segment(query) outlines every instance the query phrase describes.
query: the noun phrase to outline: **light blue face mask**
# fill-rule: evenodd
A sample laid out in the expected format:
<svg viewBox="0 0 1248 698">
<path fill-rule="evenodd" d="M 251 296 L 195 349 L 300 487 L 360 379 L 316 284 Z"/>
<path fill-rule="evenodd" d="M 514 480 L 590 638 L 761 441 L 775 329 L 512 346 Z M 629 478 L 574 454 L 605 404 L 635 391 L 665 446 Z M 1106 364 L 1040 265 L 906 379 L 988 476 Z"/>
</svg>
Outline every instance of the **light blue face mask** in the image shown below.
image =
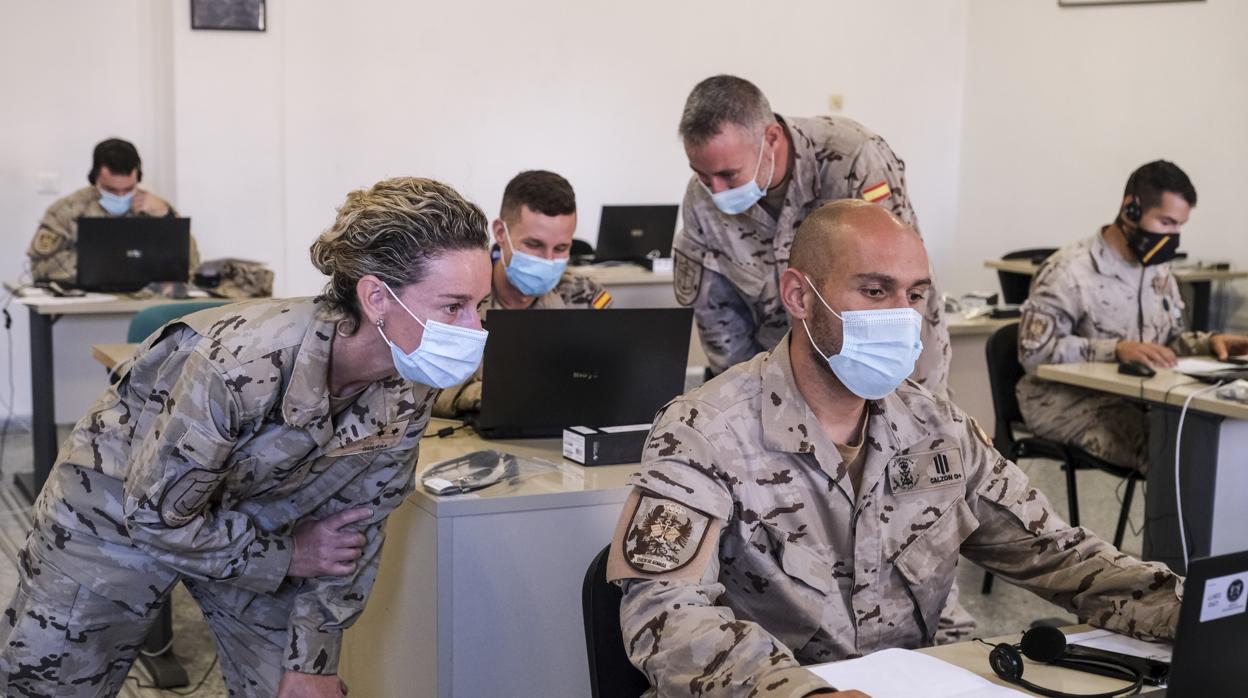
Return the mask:
<svg viewBox="0 0 1248 698">
<path fill-rule="evenodd" d="M 749 182 L 738 187 L 714 193 L 704 184 L 702 185 L 709 193 L 715 206 L 722 212 L 729 215 L 736 215 L 747 211 L 765 196 L 765 190 L 770 187 L 775 173 L 775 157 L 773 152 L 771 170 L 766 187 L 760 188 L 757 182 L 758 175 L 761 170 L 762 153 L 766 143 L 765 134 L 760 148 L 755 171 Z"/>
<path fill-rule="evenodd" d="M 391 349 L 394 364 L 400 376 L 407 380 L 436 388 L 447 388 L 463 382 L 473 375 L 480 364 L 488 332 L 446 324 L 431 319 L 423 323 L 400 299 L 387 284 L 386 289 L 405 311 L 424 328 L 420 345 L 410 354 L 404 352 L 385 335 L 382 321 L 377 324 L 378 331 Z"/>
<path fill-rule="evenodd" d="M 518 251 L 512 244 L 506 222 L 503 221 L 504 232 L 508 247 L 511 251 L 511 261 L 504 267 L 508 281 L 523 295 L 533 297 L 543 296 L 553 290 L 559 282 L 568 264 L 568 258 L 547 259 Z"/>
<path fill-rule="evenodd" d="M 106 212 L 113 216 L 121 216 L 128 212 L 131 208 L 135 193 L 134 189 L 125 195 L 119 195 L 100 189 L 100 205 Z"/>
<path fill-rule="evenodd" d="M 805 321 L 801 321 L 813 347 L 827 362 L 833 373 L 854 394 L 865 399 L 878 400 L 893 392 L 913 371 L 914 365 L 922 350 L 920 335 L 923 317 L 912 308 L 898 308 L 837 313 L 824 300 L 808 276 L 803 275 L 825 308 L 842 321 L 842 347 L 840 353 L 828 357 L 816 344 Z"/>
</svg>

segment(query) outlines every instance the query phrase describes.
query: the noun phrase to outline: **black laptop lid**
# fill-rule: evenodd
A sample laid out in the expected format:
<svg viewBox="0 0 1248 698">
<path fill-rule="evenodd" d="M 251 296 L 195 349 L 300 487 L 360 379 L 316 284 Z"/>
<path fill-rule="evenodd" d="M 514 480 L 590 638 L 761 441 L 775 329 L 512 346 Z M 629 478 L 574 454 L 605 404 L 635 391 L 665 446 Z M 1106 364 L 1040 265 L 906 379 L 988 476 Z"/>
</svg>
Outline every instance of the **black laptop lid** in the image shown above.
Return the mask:
<svg viewBox="0 0 1248 698">
<path fill-rule="evenodd" d="M 687 308 L 579 310 L 575 309 L 490 310 L 485 324 L 490 333 L 483 360 L 482 408 L 476 423 L 477 432 L 491 438 L 559 436 L 565 427 L 581 425 L 600 426 L 650 423 L 660 407 L 683 391 L 691 333 L 692 311 Z"/>
<path fill-rule="evenodd" d="M 190 218 L 110 217 L 85 217 L 78 220 L 77 263 L 78 271 L 77 286 L 85 290 L 126 292 L 137 290 L 152 282 L 186 282 L 189 278 Z"/>
<path fill-rule="evenodd" d="M 1184 594 L 1166 698 L 1201 698 L 1205 697 L 1248 695 L 1248 568 L 1248 551 L 1225 555 L 1191 560 L 1184 586 Z"/>
<path fill-rule="evenodd" d="M 675 205 L 603 205 L 595 254 L 595 261 L 637 261 L 648 258 L 661 257 L 670 257 L 679 207 Z"/>
</svg>

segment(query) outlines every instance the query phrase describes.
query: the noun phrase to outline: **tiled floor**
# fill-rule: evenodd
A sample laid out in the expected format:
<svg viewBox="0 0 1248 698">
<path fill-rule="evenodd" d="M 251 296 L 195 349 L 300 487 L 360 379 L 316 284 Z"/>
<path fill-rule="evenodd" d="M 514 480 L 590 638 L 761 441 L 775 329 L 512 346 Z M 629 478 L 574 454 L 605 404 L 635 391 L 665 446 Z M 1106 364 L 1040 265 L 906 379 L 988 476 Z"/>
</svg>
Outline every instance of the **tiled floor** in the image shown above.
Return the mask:
<svg viewBox="0 0 1248 698">
<path fill-rule="evenodd" d="M 1073 617 L 1033 595 L 998 580 L 990 596 L 980 595 L 983 572 L 963 560 L 959 573 L 963 605 L 979 620 L 979 636 L 986 637 L 1023 631 L 1036 618 L 1060 618 L 1073 622 Z M 12 487 L 12 473 L 30 468 L 31 456 L 29 435 L 18 434 L 10 437 L 0 467 L 0 561 L 0 603 L 6 603 L 18 583 L 14 557 L 23 544 L 30 523 L 29 508 Z M 193 686 L 205 674 L 216 654 L 212 638 L 195 604 L 180 586 L 175 593 L 175 652 L 187 667 Z M 1080 472 L 1079 479 L 1082 524 L 1111 538 L 1119 509 L 1118 493 L 1121 481 L 1098 472 Z M 1064 477 L 1054 462 L 1046 461 L 1024 461 L 1021 465 L 1038 488 L 1049 496 L 1060 513 L 1066 514 Z M 146 685 L 150 679 L 137 664 L 121 695 L 130 698 L 154 698 L 179 694 L 138 687 L 139 682 Z M 226 697 L 218 669 L 213 668 L 203 687 L 192 694 L 198 698 Z M 1129 529 L 1123 549 L 1138 556 L 1141 548 L 1141 537 Z M 1137 526 L 1142 520 L 1144 493 L 1137 489 L 1132 520 Z M 568 602 L 580 604 L 579 597 Z"/>
</svg>

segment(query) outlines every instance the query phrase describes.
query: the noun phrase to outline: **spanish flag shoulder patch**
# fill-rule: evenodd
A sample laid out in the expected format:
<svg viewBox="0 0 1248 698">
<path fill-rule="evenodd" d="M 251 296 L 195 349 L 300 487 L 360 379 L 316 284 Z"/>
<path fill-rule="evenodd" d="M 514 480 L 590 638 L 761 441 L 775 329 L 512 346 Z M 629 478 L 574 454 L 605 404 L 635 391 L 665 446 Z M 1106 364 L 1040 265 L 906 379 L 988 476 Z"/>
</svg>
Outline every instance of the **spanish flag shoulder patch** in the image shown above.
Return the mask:
<svg viewBox="0 0 1248 698">
<path fill-rule="evenodd" d="M 611 303 L 613 299 L 611 295 L 605 290 L 600 290 L 593 298 L 590 305 L 595 309 L 603 309 L 608 307 Z"/>
<path fill-rule="evenodd" d="M 883 180 L 878 183 L 870 186 L 863 189 L 862 198 L 867 201 L 873 203 L 886 199 L 891 195 L 891 189 L 886 181 Z"/>
</svg>

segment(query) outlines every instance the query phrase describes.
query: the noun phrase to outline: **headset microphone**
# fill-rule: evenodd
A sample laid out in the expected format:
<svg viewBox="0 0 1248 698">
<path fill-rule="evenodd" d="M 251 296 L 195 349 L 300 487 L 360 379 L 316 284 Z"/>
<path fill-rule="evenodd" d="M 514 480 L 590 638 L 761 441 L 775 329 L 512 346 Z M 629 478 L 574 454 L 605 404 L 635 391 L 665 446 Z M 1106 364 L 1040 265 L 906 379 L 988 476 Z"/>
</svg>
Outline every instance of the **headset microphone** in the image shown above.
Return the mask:
<svg viewBox="0 0 1248 698">
<path fill-rule="evenodd" d="M 989 663 L 995 674 L 1004 680 L 1039 695 L 1051 698 L 1111 698 L 1133 694 L 1139 690 L 1143 682 L 1143 674 L 1139 669 L 1115 660 L 1082 652 L 1077 648 L 1068 647 L 1063 633 L 1057 628 L 1042 626 L 1026 631 L 1019 646 L 1006 643 L 997 644 L 989 654 Z M 1115 691 L 1093 694 L 1074 694 L 1042 687 L 1023 679 L 1024 656 L 1034 661 L 1094 673 L 1132 682 L 1130 686 Z"/>
</svg>

